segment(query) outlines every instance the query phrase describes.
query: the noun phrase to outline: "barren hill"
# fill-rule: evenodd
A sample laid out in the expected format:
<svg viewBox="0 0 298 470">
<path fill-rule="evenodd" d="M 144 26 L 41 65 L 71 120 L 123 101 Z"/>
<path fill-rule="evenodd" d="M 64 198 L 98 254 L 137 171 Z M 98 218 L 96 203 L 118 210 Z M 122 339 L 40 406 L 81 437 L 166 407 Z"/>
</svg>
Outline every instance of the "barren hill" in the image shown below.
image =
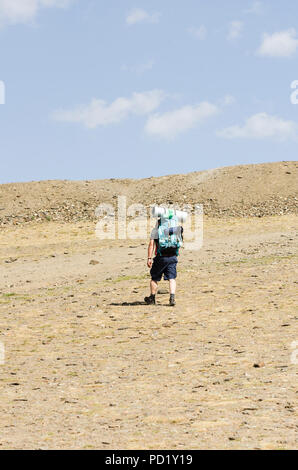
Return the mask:
<svg viewBox="0 0 298 470">
<path fill-rule="evenodd" d="M 261 164 L 227 167 L 181 175 L 174 175 L 159 177 L 153 177 L 139 180 L 127 179 L 117 179 L 86 181 L 62 181 L 58 180 L 23 183 L 0 184 L 0 225 L 13 224 L 26 221 L 53 220 L 69 221 L 84 220 L 91 220 L 95 218 L 94 211 L 100 203 L 115 203 L 118 195 L 126 195 L 128 204 L 141 203 L 147 206 L 154 203 L 175 203 L 180 205 L 187 204 L 203 204 L 205 214 L 211 217 L 237 217 L 275 215 L 279 215 L 298 212 L 298 193 L 297 189 L 298 173 L 298 161 Z"/>
</svg>

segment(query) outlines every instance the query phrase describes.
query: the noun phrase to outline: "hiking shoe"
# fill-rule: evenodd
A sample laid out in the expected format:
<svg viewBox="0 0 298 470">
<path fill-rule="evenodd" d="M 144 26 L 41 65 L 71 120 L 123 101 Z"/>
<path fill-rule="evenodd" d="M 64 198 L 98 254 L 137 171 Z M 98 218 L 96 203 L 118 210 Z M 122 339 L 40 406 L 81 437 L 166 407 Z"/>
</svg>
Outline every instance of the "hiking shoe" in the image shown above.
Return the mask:
<svg viewBox="0 0 298 470">
<path fill-rule="evenodd" d="M 145 297 L 144 300 L 147 305 L 155 305 L 156 303 L 155 299 L 155 295 L 152 295 L 152 293 L 149 297 Z"/>
<path fill-rule="evenodd" d="M 176 304 L 175 299 L 175 298 L 174 294 L 171 294 L 170 297 L 170 303 L 169 301 L 170 306 L 175 306 L 175 302 Z"/>
</svg>

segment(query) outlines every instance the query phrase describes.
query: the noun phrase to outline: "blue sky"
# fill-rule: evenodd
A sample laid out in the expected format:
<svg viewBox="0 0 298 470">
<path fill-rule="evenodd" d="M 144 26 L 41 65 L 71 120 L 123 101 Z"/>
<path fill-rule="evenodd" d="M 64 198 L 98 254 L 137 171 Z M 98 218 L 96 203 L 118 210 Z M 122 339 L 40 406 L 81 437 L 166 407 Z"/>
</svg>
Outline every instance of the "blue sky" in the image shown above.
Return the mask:
<svg viewBox="0 0 298 470">
<path fill-rule="evenodd" d="M 186 0 L 140 1 L 116 0 L 0 0 L 0 81 L 5 84 L 5 104 L 0 106 L 0 133 L 1 183 L 50 179 L 96 179 L 118 177 L 145 177 L 176 173 L 182 173 L 232 165 L 297 159 L 298 125 L 298 107 L 290 102 L 291 83 L 298 78 L 297 60 L 298 56 L 298 4 L 292 0 L 242 0 Z"/>
</svg>

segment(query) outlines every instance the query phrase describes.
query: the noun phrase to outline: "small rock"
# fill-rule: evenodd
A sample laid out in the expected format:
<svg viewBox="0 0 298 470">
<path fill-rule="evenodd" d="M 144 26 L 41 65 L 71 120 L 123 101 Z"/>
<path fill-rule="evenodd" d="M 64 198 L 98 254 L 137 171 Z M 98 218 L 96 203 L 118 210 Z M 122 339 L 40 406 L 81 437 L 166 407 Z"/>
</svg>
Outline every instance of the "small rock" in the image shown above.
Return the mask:
<svg viewBox="0 0 298 470">
<path fill-rule="evenodd" d="M 165 295 L 163 294 L 168 294 L 168 290 L 164 289 L 159 289 L 158 292 L 158 294 Z"/>
<path fill-rule="evenodd" d="M 254 363 L 253 367 L 256 368 L 260 368 L 265 366 L 264 362 L 260 362 L 258 363 Z"/>
<path fill-rule="evenodd" d="M 17 261 L 17 258 L 9 258 L 9 259 L 4 262 L 6 263 L 12 263 Z"/>
</svg>

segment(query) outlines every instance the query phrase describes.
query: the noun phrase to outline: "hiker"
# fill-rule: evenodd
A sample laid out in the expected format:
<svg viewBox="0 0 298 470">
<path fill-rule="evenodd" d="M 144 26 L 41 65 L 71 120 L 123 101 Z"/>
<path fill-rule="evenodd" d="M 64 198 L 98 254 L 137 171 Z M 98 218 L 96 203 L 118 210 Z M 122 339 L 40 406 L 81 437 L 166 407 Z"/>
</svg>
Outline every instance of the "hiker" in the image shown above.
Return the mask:
<svg viewBox="0 0 298 470">
<path fill-rule="evenodd" d="M 183 227 L 178 226 L 178 219 L 173 210 L 168 210 L 164 216 L 158 218 L 156 225 L 151 233 L 150 240 L 148 247 L 148 254 L 147 265 L 150 270 L 151 279 L 150 284 L 150 296 L 143 298 L 148 305 L 156 303 L 156 295 L 159 281 L 160 281 L 164 275 L 164 280 L 169 280 L 170 300 L 170 306 L 175 306 L 176 281 L 179 250 L 183 240 Z M 156 255 L 153 260 L 153 257 L 154 250 Z"/>
</svg>

